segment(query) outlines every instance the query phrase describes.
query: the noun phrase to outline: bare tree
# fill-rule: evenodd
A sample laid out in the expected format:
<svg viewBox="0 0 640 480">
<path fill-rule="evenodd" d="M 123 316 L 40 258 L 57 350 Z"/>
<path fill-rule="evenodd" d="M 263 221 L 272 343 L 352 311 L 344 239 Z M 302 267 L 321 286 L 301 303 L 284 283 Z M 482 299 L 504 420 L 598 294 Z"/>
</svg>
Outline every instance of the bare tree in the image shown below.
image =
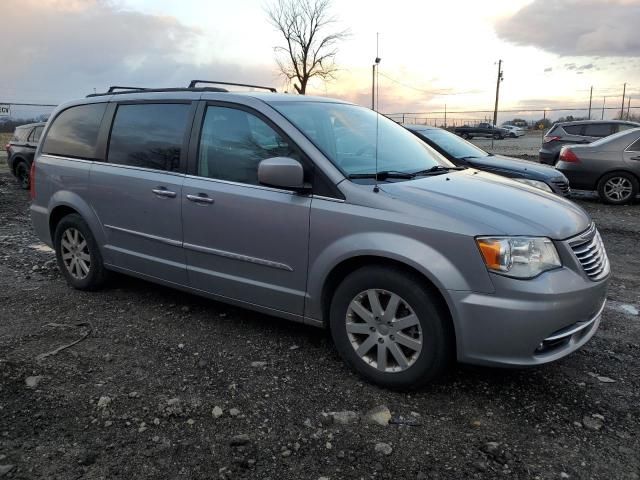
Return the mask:
<svg viewBox="0 0 640 480">
<path fill-rule="evenodd" d="M 333 78 L 336 71 L 335 57 L 337 53 L 337 44 L 349 35 L 347 30 L 335 30 L 337 19 L 330 15 L 331 0 L 277 0 L 266 9 L 270 23 L 282 34 L 286 42 L 286 46 L 278 46 L 274 48 L 276 55 L 276 60 L 281 73 L 290 81 L 294 82 L 294 87 L 299 94 L 305 94 L 309 80 L 315 76 L 326 80 Z"/>
</svg>

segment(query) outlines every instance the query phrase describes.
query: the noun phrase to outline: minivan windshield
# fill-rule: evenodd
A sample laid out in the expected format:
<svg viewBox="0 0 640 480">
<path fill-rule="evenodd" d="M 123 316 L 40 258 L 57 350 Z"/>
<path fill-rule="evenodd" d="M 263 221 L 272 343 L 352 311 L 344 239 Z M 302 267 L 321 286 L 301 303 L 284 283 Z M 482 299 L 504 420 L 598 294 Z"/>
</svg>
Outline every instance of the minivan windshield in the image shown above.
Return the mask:
<svg viewBox="0 0 640 480">
<path fill-rule="evenodd" d="M 353 178 L 378 172 L 396 172 L 398 178 L 403 178 L 400 174 L 412 174 L 442 167 L 451 169 L 452 164 L 437 152 L 419 140 L 401 126 L 369 109 L 355 105 L 325 102 L 296 101 L 272 102 L 274 107 L 290 121 L 311 141 L 347 176 Z"/>
<path fill-rule="evenodd" d="M 426 129 L 424 130 L 415 130 L 419 135 L 430 140 L 444 151 L 453 157 L 458 159 L 473 158 L 480 158 L 490 156 L 488 153 L 471 143 L 461 138 L 454 134 L 442 129 Z"/>
</svg>

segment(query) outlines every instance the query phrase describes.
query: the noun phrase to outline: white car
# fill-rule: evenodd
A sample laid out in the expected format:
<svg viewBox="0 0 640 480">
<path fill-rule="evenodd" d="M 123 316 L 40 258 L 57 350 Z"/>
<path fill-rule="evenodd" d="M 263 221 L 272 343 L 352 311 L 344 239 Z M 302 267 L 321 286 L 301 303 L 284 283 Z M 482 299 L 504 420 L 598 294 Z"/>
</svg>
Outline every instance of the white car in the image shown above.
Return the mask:
<svg viewBox="0 0 640 480">
<path fill-rule="evenodd" d="M 513 138 L 524 136 L 526 133 L 525 129 L 512 125 L 505 125 L 501 126 L 501 128 L 507 130 L 507 136 Z"/>
</svg>

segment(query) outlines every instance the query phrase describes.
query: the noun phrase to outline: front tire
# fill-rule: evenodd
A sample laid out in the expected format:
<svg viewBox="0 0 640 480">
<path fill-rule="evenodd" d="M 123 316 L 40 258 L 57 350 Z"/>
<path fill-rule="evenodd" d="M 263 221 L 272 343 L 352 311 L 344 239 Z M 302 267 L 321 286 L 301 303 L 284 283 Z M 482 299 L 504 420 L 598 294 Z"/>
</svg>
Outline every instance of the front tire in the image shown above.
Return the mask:
<svg viewBox="0 0 640 480">
<path fill-rule="evenodd" d="M 349 366 L 367 380 L 387 388 L 415 389 L 440 376 L 452 360 L 453 344 L 447 316 L 443 311 L 437 298 L 417 276 L 396 268 L 373 266 L 362 268 L 348 275 L 337 289 L 332 300 L 330 312 L 330 327 L 333 340 L 340 355 Z"/>
<path fill-rule="evenodd" d="M 606 203 L 615 205 L 619 205 L 631 202 L 636 198 L 639 190 L 638 180 L 631 174 L 624 172 L 613 172 L 602 177 L 597 185 L 598 194 L 601 200 Z"/>
<path fill-rule="evenodd" d="M 107 278 L 107 272 L 104 266 L 102 256 L 94 237 L 88 225 L 79 214 L 71 214 L 66 216 L 58 223 L 54 235 L 54 244 L 58 266 L 69 285 L 78 290 L 97 290 L 104 284 Z"/>
<path fill-rule="evenodd" d="M 15 175 L 18 181 L 19 185 L 22 189 L 28 190 L 30 186 L 30 169 L 28 165 L 24 160 L 20 160 L 17 164 L 15 168 Z"/>
</svg>

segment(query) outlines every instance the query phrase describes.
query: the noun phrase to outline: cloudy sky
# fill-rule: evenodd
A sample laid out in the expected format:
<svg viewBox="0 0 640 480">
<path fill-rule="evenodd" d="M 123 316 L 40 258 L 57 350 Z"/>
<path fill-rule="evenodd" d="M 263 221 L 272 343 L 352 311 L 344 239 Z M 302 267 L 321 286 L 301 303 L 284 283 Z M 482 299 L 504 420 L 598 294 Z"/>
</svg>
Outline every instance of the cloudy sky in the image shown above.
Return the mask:
<svg viewBox="0 0 640 480">
<path fill-rule="evenodd" d="M 602 106 L 602 97 L 607 95 L 607 105 L 620 105 L 623 82 L 635 103 L 640 106 L 640 0 L 512 0 L 427 2 L 423 0 L 334 0 L 333 10 L 343 28 L 349 28 L 351 36 L 341 44 L 337 61 L 341 70 L 334 82 L 313 81 L 308 93 L 332 96 L 370 105 L 371 65 L 376 53 L 376 32 L 380 32 L 380 110 L 386 112 L 422 112 L 443 110 L 489 110 L 493 109 L 497 59 L 503 59 L 504 81 L 501 86 L 501 107 L 508 109 L 582 107 L 588 104 L 589 88 L 594 86 L 594 108 Z M 287 87 L 276 70 L 273 47 L 282 43 L 266 19 L 264 8 L 268 0 L 1 0 L 2 37 L 13 40 L 0 53 L 0 101 L 56 103 L 104 89 L 111 84 L 162 86 L 185 85 L 191 78 L 206 78 L 274 85 L 281 91 Z"/>
</svg>

